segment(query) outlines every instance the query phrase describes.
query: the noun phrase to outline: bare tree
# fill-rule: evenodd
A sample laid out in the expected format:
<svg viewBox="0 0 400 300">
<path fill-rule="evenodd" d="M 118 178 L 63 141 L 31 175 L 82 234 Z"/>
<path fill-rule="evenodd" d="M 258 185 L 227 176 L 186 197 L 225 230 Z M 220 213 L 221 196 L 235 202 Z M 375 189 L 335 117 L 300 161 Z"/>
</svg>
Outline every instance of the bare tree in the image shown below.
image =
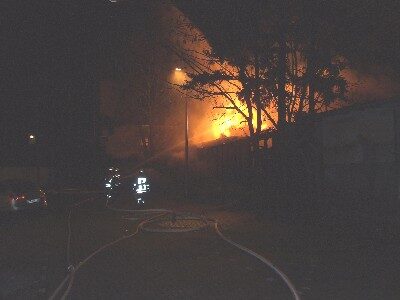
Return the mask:
<svg viewBox="0 0 400 300">
<path fill-rule="evenodd" d="M 182 87 L 195 93 L 198 100 L 223 98 L 228 105 L 220 105 L 219 108 L 232 109 L 242 116 L 247 124 L 249 134 L 256 142 L 261 130 L 263 120 L 268 120 L 273 128 L 282 130 L 287 122 L 295 122 L 301 115 L 329 109 L 329 105 L 336 99 L 343 99 L 346 91 L 346 82 L 340 74 L 343 63 L 323 37 L 327 30 L 308 30 L 320 21 L 317 17 L 311 22 L 313 15 L 302 13 L 308 9 L 290 1 L 253 1 L 245 5 L 239 1 L 233 1 L 230 6 L 225 8 L 231 17 L 231 27 L 225 27 L 225 31 L 213 37 L 211 49 L 199 51 L 175 49 L 179 56 L 191 69 L 190 80 Z M 199 38 L 193 38 L 190 42 L 197 42 Z"/>
</svg>

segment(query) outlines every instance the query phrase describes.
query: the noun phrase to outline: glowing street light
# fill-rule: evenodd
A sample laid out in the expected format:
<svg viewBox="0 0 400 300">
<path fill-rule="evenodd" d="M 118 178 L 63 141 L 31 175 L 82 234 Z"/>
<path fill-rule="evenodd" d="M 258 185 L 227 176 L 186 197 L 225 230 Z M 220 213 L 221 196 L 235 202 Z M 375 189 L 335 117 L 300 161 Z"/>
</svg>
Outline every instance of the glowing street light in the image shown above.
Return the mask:
<svg viewBox="0 0 400 300">
<path fill-rule="evenodd" d="M 34 134 L 30 134 L 29 137 L 29 143 L 31 144 L 35 144 L 36 142 L 36 136 Z"/>
</svg>

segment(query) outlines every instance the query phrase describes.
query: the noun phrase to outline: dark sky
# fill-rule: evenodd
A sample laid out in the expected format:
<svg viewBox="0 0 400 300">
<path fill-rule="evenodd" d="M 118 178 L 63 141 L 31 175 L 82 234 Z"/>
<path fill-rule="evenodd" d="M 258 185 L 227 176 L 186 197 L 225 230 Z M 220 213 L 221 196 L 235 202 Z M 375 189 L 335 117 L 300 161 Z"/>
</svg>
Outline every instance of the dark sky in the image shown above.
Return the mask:
<svg viewBox="0 0 400 300">
<path fill-rule="evenodd" d="M 37 134 L 42 146 L 54 155 L 76 156 L 77 161 L 93 134 L 93 114 L 99 99 L 98 90 L 99 80 L 103 78 L 114 78 L 124 66 L 124 54 L 127 49 L 127 40 L 134 28 L 140 27 L 144 9 L 149 2 L 124 0 L 119 3 L 111 3 L 107 0 L 37 1 L 27 1 L 9 0 L 1 2 L 1 86 L 0 92 L 2 152 L 18 158 L 18 149 L 26 148 L 26 137 L 31 132 Z M 329 12 L 336 35 L 331 38 L 337 40 L 341 52 L 350 58 L 352 63 L 363 71 L 387 72 L 397 78 L 400 73 L 400 1 L 357 0 L 353 1 L 317 1 L 319 9 Z M 216 43 L 214 32 L 232 29 L 232 10 L 239 3 L 245 2 L 236 0 L 228 1 L 195 0 L 191 1 L 177 1 L 181 9 Z M 253 0 L 246 1 L 250 7 Z M 246 15 L 251 17 L 251 8 Z"/>
<path fill-rule="evenodd" d="M 288 2 L 288 7 L 298 5 L 305 6 L 313 16 L 318 16 L 317 27 L 321 21 L 328 23 L 332 30 L 332 35 L 328 37 L 335 43 L 338 51 L 348 58 L 355 67 L 365 72 L 386 72 L 399 78 L 400 72 L 400 0 L 332 0 L 328 1 L 320 0 L 308 0 L 302 1 L 282 0 L 275 3 Z M 194 0 L 190 1 L 176 0 L 179 6 L 204 32 L 216 45 L 225 37 L 225 42 L 229 42 L 229 36 L 238 37 L 242 31 L 246 35 L 246 24 L 251 24 L 255 15 L 261 12 L 257 10 L 258 4 L 267 1 L 253 0 L 244 1 L 240 0 Z"/>
</svg>

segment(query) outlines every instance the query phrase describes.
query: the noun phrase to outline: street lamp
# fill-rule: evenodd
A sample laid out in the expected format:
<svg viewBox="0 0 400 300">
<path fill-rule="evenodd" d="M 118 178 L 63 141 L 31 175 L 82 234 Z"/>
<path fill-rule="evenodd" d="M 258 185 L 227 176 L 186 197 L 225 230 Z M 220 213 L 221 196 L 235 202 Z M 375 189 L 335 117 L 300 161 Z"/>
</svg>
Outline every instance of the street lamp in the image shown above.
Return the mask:
<svg viewBox="0 0 400 300">
<path fill-rule="evenodd" d="M 30 134 L 29 137 L 29 143 L 31 144 L 35 144 L 36 142 L 36 136 L 32 134 Z"/>
<path fill-rule="evenodd" d="M 40 178 L 39 169 L 39 156 L 37 146 L 36 147 L 37 138 L 34 134 L 30 133 L 28 137 L 28 141 L 32 148 L 36 163 L 36 180 L 38 185 L 39 183 L 39 176 Z"/>
<path fill-rule="evenodd" d="M 185 98 L 185 198 L 187 201 L 188 197 L 188 191 L 189 171 L 189 151 L 188 132 L 189 128 L 188 111 L 188 101 L 186 96 Z M 186 76 L 185 75 L 184 70 L 183 72 L 181 67 L 176 67 L 175 70 L 178 74 L 182 74 L 183 76 L 182 77 Z M 183 97 L 183 95 L 181 95 L 181 100 Z"/>
</svg>

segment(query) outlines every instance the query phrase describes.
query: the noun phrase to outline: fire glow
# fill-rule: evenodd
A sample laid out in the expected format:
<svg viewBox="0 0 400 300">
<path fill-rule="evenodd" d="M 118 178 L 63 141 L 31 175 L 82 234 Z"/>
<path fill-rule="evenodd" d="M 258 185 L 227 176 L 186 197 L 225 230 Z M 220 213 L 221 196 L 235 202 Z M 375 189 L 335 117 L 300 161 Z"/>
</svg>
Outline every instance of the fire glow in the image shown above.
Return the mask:
<svg viewBox="0 0 400 300">
<path fill-rule="evenodd" d="M 224 137 L 243 136 L 248 136 L 249 134 L 248 124 L 245 118 L 238 112 L 235 110 L 227 109 L 219 114 L 214 113 L 210 128 L 211 128 L 212 135 L 208 140 L 212 140 L 219 139 Z M 262 123 L 261 129 L 264 130 L 272 126 L 272 124 L 268 121 L 263 118 Z M 253 126 L 256 127 L 257 121 L 256 115 L 256 111 L 257 110 L 253 109 L 253 119 L 252 117 Z"/>
</svg>

